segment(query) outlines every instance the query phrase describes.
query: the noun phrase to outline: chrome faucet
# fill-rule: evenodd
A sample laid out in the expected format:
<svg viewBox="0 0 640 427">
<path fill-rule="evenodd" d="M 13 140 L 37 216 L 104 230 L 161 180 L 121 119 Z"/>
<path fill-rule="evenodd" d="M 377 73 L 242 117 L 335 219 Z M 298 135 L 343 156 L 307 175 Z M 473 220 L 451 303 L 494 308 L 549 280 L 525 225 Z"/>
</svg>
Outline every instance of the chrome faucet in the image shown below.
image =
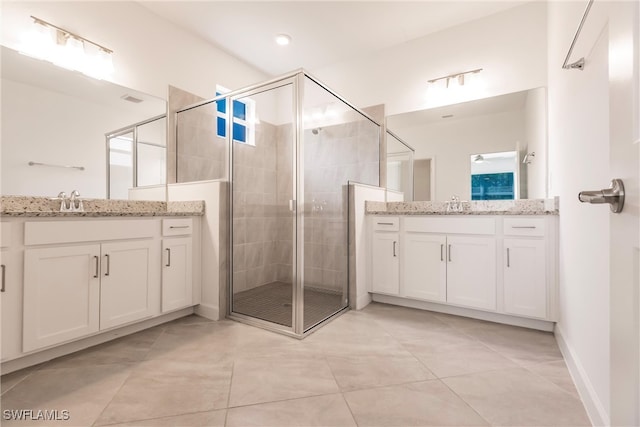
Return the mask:
<svg viewBox="0 0 640 427">
<path fill-rule="evenodd" d="M 58 194 L 57 198 L 61 200 L 60 208 L 60 212 L 70 211 L 71 206 L 69 198 L 67 198 L 66 193 L 63 191 Z"/>
<path fill-rule="evenodd" d="M 456 195 L 452 195 L 451 200 L 447 202 L 447 212 L 461 212 L 462 210 L 462 205 L 458 196 Z"/>
<path fill-rule="evenodd" d="M 80 195 L 80 194 L 77 190 L 73 190 L 70 197 L 70 205 L 71 211 L 81 212 L 84 211 L 82 200 L 79 199 Z"/>
</svg>

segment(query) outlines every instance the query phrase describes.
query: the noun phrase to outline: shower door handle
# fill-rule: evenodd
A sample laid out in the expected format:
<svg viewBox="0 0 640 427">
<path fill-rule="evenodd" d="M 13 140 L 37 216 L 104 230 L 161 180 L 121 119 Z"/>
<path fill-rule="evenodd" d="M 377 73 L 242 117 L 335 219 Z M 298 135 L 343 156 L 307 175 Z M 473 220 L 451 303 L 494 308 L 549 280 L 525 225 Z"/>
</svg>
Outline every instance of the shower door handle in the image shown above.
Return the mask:
<svg viewBox="0 0 640 427">
<path fill-rule="evenodd" d="M 291 212 L 295 212 L 296 210 L 296 200 L 289 200 L 289 209 Z"/>
</svg>

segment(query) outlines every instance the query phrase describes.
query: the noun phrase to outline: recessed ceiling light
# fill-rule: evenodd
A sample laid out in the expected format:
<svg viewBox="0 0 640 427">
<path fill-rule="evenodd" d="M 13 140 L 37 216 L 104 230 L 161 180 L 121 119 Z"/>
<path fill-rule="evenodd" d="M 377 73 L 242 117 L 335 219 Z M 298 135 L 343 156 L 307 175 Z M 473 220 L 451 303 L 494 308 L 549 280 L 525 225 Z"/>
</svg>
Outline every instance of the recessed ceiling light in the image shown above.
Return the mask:
<svg viewBox="0 0 640 427">
<path fill-rule="evenodd" d="M 285 34 L 279 34 L 275 36 L 275 40 L 278 45 L 285 46 L 291 43 L 291 38 L 289 35 Z"/>
</svg>

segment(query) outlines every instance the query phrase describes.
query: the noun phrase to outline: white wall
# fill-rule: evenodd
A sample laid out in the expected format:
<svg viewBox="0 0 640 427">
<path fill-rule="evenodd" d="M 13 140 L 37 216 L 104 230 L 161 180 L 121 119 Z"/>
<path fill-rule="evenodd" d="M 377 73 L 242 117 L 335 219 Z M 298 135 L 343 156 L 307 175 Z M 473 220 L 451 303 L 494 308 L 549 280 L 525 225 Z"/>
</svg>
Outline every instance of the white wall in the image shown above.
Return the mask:
<svg viewBox="0 0 640 427">
<path fill-rule="evenodd" d="M 547 109 L 546 90 L 541 89 L 533 91 L 528 91 L 524 112 L 525 116 L 525 129 L 526 153 L 535 152 L 535 157 L 530 164 L 523 167 L 526 172 L 527 188 L 527 198 L 547 198 L 547 166 L 548 161 L 547 156 L 547 119 L 546 115 Z"/>
<path fill-rule="evenodd" d="M 231 89 L 235 89 L 265 80 L 268 76 L 218 48 L 166 21 L 134 2 L 87 1 L 81 2 L 65 2 L 49 1 L 45 2 L 2 2 L 1 44 L 17 50 L 21 35 L 31 27 L 32 19 L 28 16 L 33 15 L 108 47 L 114 51 L 113 57 L 115 72 L 111 80 L 115 83 L 166 99 L 168 84 L 173 85 L 207 98 L 215 96 L 215 84 L 221 84 Z"/>
<path fill-rule="evenodd" d="M 530 2 L 497 14 L 426 36 L 373 54 L 330 66 L 312 70 L 313 74 L 354 104 L 361 106 L 385 103 L 387 116 L 426 108 L 429 104 L 426 95 L 427 80 L 455 73 L 483 67 L 481 76 L 486 85 L 486 90 L 470 95 L 467 100 L 509 93 L 544 86 L 547 82 L 547 62 L 546 49 L 547 31 L 545 2 Z"/>
<path fill-rule="evenodd" d="M 515 149 L 517 141 L 524 141 L 524 115 L 522 110 L 477 116 L 460 119 L 453 118 L 423 125 L 404 128 L 394 125 L 393 129 L 403 140 L 410 141 L 415 151 L 415 159 L 432 158 L 432 167 L 434 171 L 435 192 L 431 196 L 432 200 L 447 200 L 454 194 L 465 200 L 470 200 L 470 158 L 471 154 L 511 151 Z"/>
<path fill-rule="evenodd" d="M 584 10 L 583 2 L 552 2 L 549 6 L 549 133 L 550 195 L 560 197 L 559 236 L 559 290 L 560 316 L 556 332 L 590 416 L 596 425 L 608 423 L 610 403 L 609 337 L 609 237 L 609 209 L 603 206 L 591 206 L 579 203 L 577 195 L 580 190 L 604 188 L 610 180 L 609 159 L 609 102 L 607 56 L 607 31 L 602 31 L 602 23 L 596 19 L 602 3 L 595 2 L 581 38 L 597 42 L 594 47 L 582 46 L 576 53 L 576 58 L 587 54 L 588 66 L 582 71 L 563 70 L 561 66 Z"/>
<path fill-rule="evenodd" d="M 105 133 L 147 118 L 135 117 L 132 112 L 94 103 L 60 93 L 8 80 L 2 79 L 2 140 L 1 195 L 33 195 L 55 197 L 61 190 L 69 194 L 75 189 L 79 191 L 82 197 L 104 198 L 106 193 Z M 86 167 L 84 171 L 73 169 L 38 166 L 28 166 L 29 161 Z"/>
</svg>

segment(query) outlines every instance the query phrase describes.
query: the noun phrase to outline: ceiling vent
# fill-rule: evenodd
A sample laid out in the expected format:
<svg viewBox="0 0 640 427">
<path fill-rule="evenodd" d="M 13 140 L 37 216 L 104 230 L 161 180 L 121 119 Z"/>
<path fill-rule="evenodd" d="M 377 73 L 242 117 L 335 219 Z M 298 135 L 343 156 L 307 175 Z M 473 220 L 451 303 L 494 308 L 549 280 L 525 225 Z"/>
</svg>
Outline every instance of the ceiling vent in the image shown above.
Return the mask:
<svg viewBox="0 0 640 427">
<path fill-rule="evenodd" d="M 134 103 L 139 103 L 143 102 L 143 100 L 135 97 L 128 94 L 126 94 L 121 97 L 121 98 L 126 101 Z"/>
</svg>

